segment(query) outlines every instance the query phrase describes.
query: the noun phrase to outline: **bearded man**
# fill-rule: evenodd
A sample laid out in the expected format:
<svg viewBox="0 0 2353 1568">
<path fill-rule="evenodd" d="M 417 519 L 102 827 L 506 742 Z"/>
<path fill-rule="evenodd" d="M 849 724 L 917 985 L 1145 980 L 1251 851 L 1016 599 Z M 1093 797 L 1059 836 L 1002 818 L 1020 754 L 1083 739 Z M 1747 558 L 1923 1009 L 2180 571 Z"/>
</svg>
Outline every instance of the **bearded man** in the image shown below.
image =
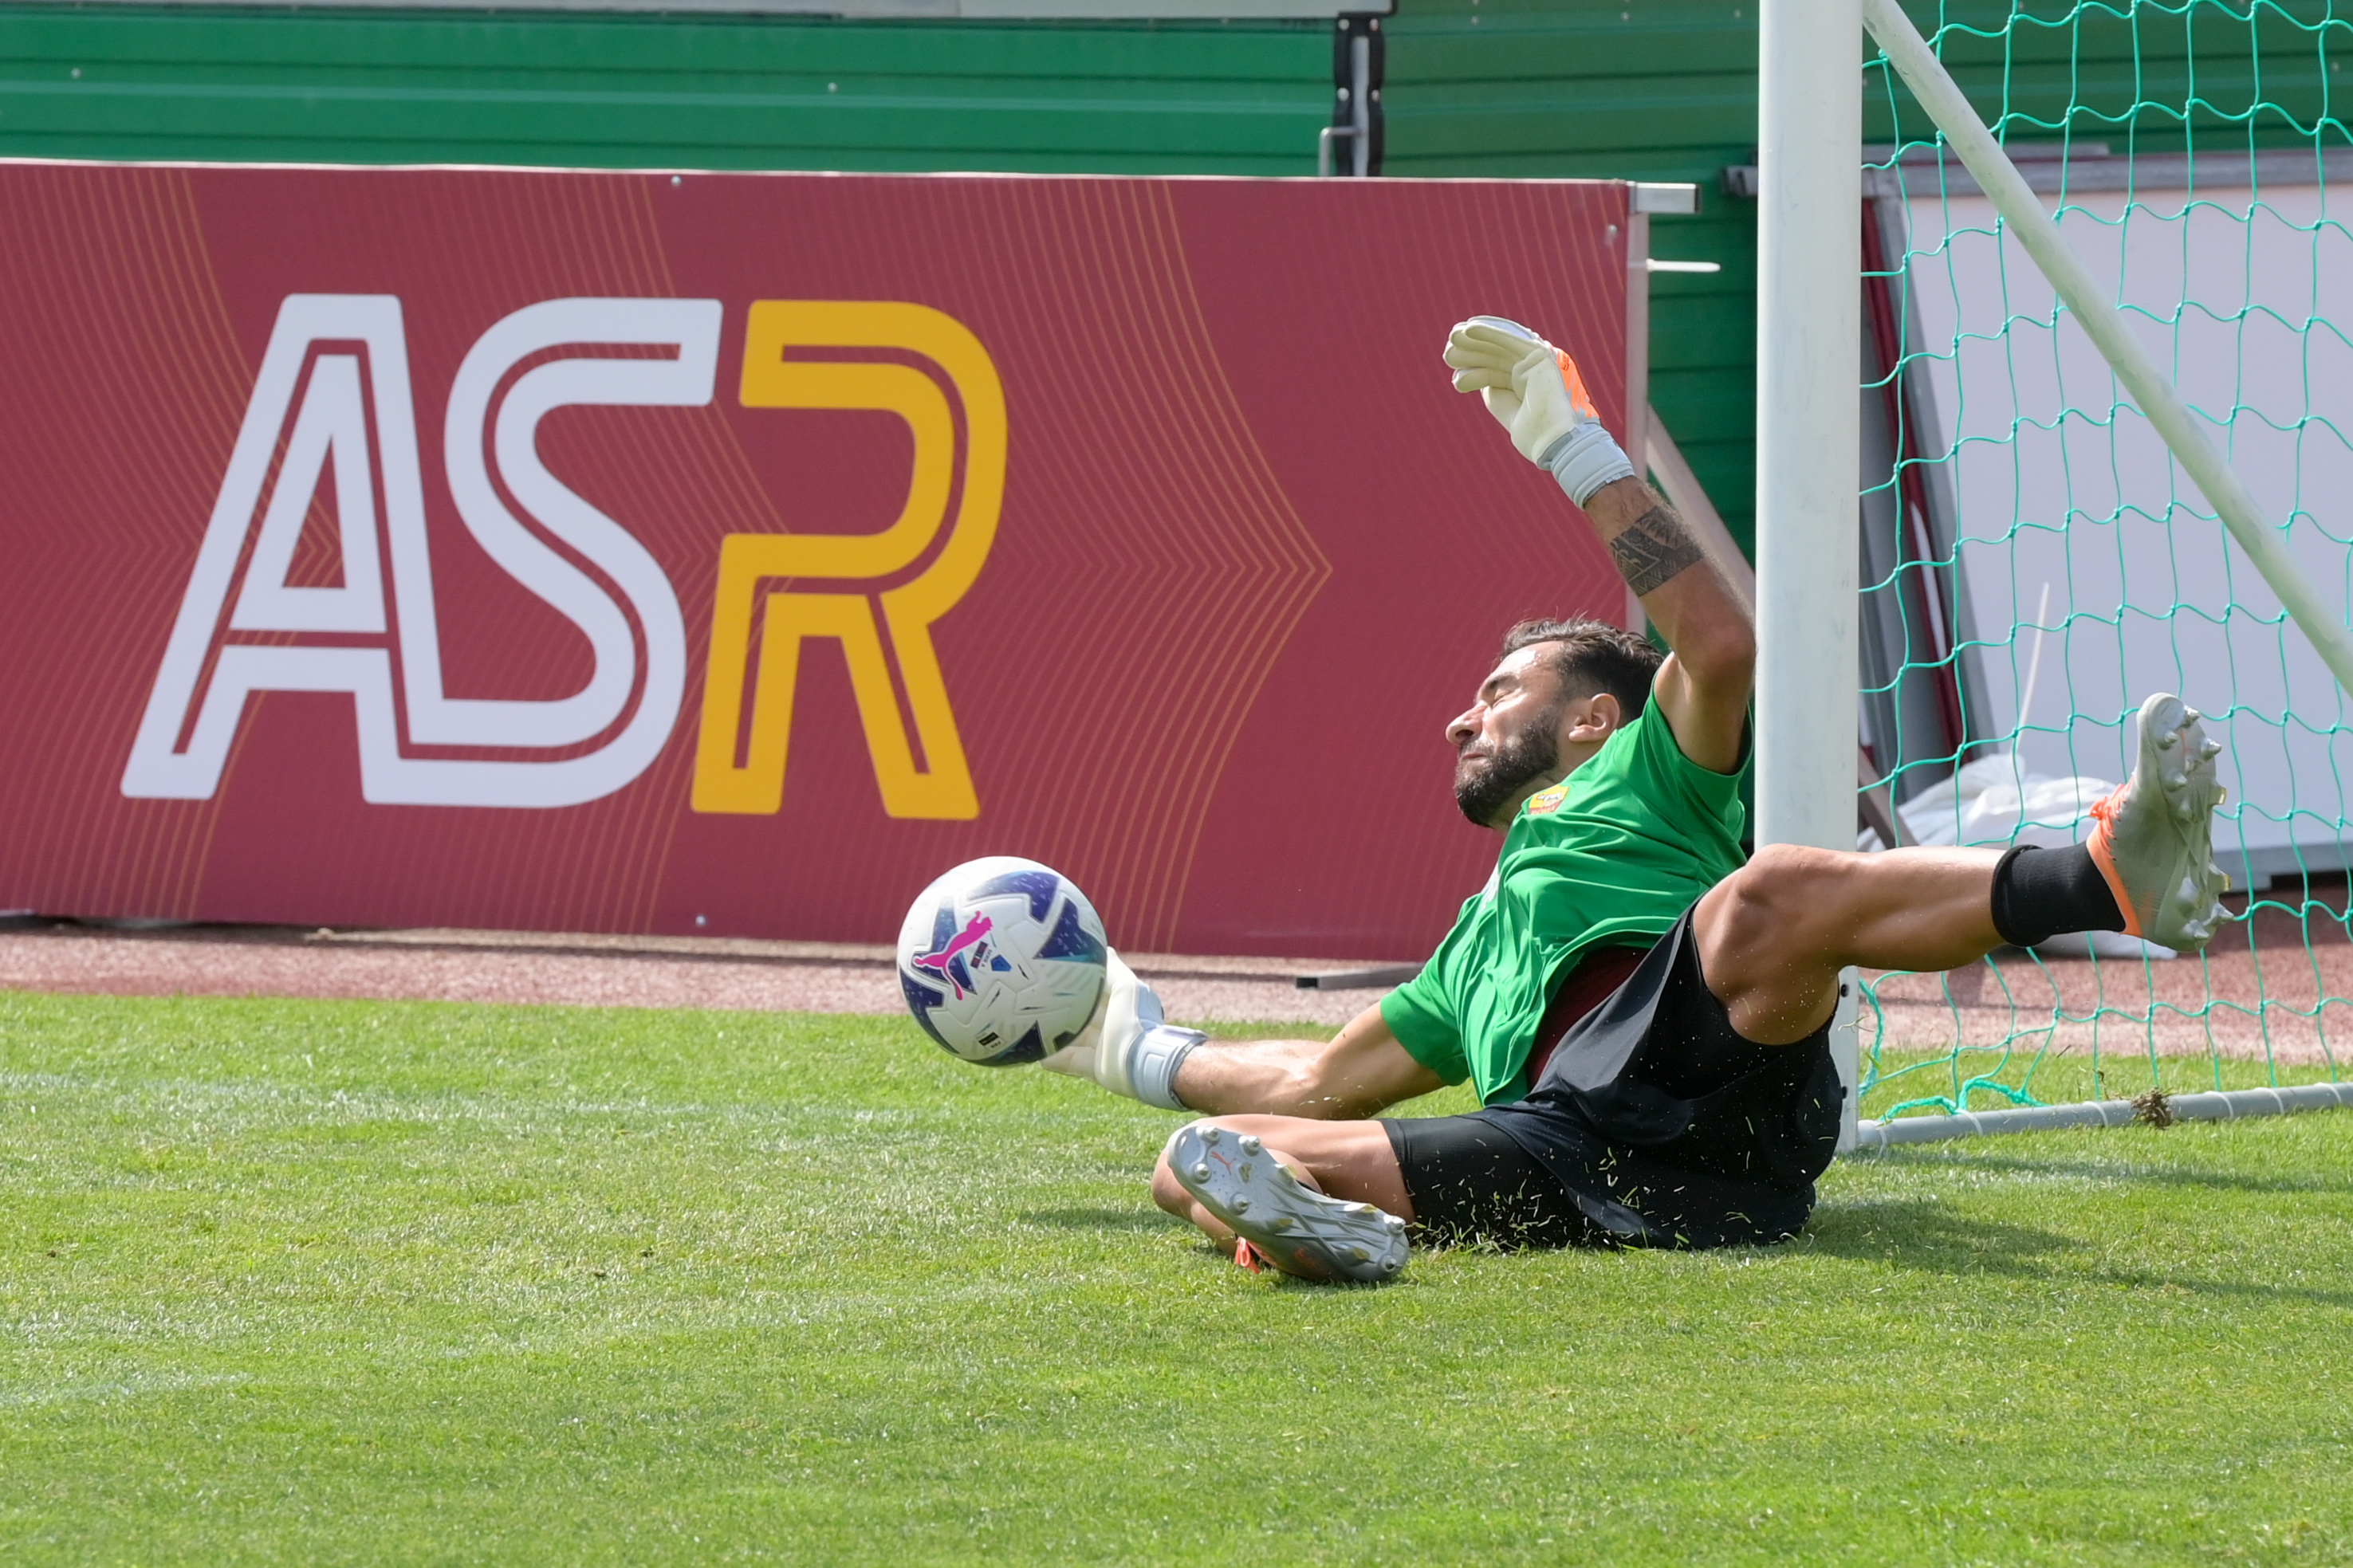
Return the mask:
<svg viewBox="0 0 2353 1568">
<path fill-rule="evenodd" d="M 1520 1245 L 1718 1246 L 1780 1241 L 1802 1226 L 1834 1145 L 1843 1092 L 1827 1047 L 1841 972 L 1849 966 L 1939 971 L 2065 931 L 2125 930 L 2172 948 L 2201 948 L 2221 915 L 2221 876 L 2210 858 L 2216 747 L 2177 698 L 2153 696 L 2141 712 L 2141 758 L 2131 781 L 2097 809 L 2091 841 L 2065 850 L 1899 850 L 1870 856 L 1773 846 L 1744 864 L 1736 774 L 1745 757 L 1754 642 L 1744 605 L 1599 424 L 1569 357 L 1514 322 L 1481 316 L 1453 329 L 1444 354 L 1459 391 L 1478 391 L 1523 456 L 1551 470 L 1603 542 L 1671 653 L 1596 622 L 1533 622 L 1514 627 L 1470 708 L 1450 723 L 1457 802 L 1472 821 L 1505 833 L 1496 871 L 1420 972 L 1328 1042 L 1221 1043 L 1163 1022 L 1156 998 L 1117 961 L 1098 1025 L 1045 1064 L 1157 1105 L 1218 1113 L 1177 1131 L 1154 1174 L 1160 1205 L 1304 1279 L 1380 1280 L 1403 1264 L 1408 1236 Z M 1468 1078 L 1482 1107 L 1463 1116 L 1373 1120 L 1378 1110 Z"/>
</svg>

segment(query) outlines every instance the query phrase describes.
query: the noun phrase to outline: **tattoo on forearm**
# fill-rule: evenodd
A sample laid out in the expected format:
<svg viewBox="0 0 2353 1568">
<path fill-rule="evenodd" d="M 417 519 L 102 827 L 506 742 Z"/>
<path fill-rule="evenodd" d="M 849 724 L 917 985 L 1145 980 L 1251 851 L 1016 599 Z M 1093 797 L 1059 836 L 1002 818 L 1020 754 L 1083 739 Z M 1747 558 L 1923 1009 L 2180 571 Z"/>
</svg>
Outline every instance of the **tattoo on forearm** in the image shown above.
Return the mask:
<svg viewBox="0 0 2353 1568">
<path fill-rule="evenodd" d="M 1703 551 L 1674 513 L 1664 506 L 1655 506 L 1608 543 L 1610 552 L 1628 585 L 1638 597 L 1646 596 L 1704 558 Z"/>
</svg>

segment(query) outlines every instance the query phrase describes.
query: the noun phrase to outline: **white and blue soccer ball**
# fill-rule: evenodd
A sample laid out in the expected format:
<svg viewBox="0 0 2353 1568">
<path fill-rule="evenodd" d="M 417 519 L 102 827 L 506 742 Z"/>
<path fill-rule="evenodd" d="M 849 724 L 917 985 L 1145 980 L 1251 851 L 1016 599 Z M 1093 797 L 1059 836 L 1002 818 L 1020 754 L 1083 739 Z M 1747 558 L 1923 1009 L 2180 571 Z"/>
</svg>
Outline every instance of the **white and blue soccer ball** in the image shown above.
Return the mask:
<svg viewBox="0 0 2353 1568">
<path fill-rule="evenodd" d="M 1101 918 L 1082 892 L 1061 875 L 1037 862 L 1012 857 L 989 857 L 962 864 L 938 879 L 917 898 L 902 927 L 896 953 L 899 980 L 915 1020 L 936 1043 L 963 1060 L 984 1066 L 1009 1066 L 1039 1061 L 1067 1045 L 1084 1028 L 1104 985 L 1106 941 Z"/>
</svg>

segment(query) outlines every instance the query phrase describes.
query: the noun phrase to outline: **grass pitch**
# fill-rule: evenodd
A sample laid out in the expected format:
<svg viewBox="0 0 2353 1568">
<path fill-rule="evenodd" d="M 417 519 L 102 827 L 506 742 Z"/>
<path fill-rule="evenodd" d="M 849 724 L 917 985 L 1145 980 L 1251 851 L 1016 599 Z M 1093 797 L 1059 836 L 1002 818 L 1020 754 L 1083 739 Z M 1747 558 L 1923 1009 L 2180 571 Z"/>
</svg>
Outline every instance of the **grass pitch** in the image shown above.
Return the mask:
<svg viewBox="0 0 2353 1568">
<path fill-rule="evenodd" d="M 1148 1205 L 1144 1173 L 1175 1120 L 1045 1074 L 962 1068 L 897 1020 L 309 1002 L 0 998 L 0 1555 L 13 1562 L 2353 1562 L 2353 1114 L 2027 1137 L 1903 1151 L 1834 1167 L 1810 1233 L 1782 1249 L 1697 1256 L 1419 1254 L 1391 1288 L 1323 1290 L 1241 1274 Z"/>
</svg>

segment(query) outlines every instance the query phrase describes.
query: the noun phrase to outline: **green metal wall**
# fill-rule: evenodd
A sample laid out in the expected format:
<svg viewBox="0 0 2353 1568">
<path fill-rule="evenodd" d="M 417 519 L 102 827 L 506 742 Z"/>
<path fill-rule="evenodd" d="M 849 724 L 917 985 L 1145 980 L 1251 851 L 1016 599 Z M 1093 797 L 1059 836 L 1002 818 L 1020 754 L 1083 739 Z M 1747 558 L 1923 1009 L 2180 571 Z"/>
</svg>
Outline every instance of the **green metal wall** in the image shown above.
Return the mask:
<svg viewBox="0 0 2353 1568">
<path fill-rule="evenodd" d="M 1652 219 L 1651 254 L 1662 258 L 1717 261 L 1718 275 L 1658 274 L 1651 279 L 1651 401 L 1744 549 L 1753 531 L 1756 204 L 1720 195 L 1722 168 L 1753 161 L 1757 137 L 1757 38 L 1755 0 L 1697 4 L 1640 0 L 1539 4 L 1527 0 L 1405 0 L 1388 26 L 1386 174 L 1493 175 L 1618 177 L 1694 182 L 1701 187 L 1698 216 Z"/>
<path fill-rule="evenodd" d="M 1332 115 L 1331 46 L 1327 23 L 1061 25 L 845 21 L 820 17 L 0 5 L 0 156 L 794 169 L 1312 174 L 1318 131 Z"/>
<path fill-rule="evenodd" d="M 2050 142 L 2066 135 L 2142 154 L 2312 145 L 2316 127 L 2335 118 L 2329 143 L 2345 144 L 2345 99 L 2339 92 L 2353 31 L 2335 0 L 2167 0 L 2135 6 L 2117 0 L 2079 5 L 2072 0 L 2026 0 L 2015 23 L 2010 0 L 1906 0 L 1907 9 L 1926 33 L 1942 20 L 1948 29 L 1942 53 L 1948 68 L 1988 122 L 2013 140 Z M 1925 137 L 1932 128 L 1908 95 L 1890 99 L 1887 72 L 1876 69 L 1865 79 L 1865 137 L 1873 142 Z"/>
</svg>

